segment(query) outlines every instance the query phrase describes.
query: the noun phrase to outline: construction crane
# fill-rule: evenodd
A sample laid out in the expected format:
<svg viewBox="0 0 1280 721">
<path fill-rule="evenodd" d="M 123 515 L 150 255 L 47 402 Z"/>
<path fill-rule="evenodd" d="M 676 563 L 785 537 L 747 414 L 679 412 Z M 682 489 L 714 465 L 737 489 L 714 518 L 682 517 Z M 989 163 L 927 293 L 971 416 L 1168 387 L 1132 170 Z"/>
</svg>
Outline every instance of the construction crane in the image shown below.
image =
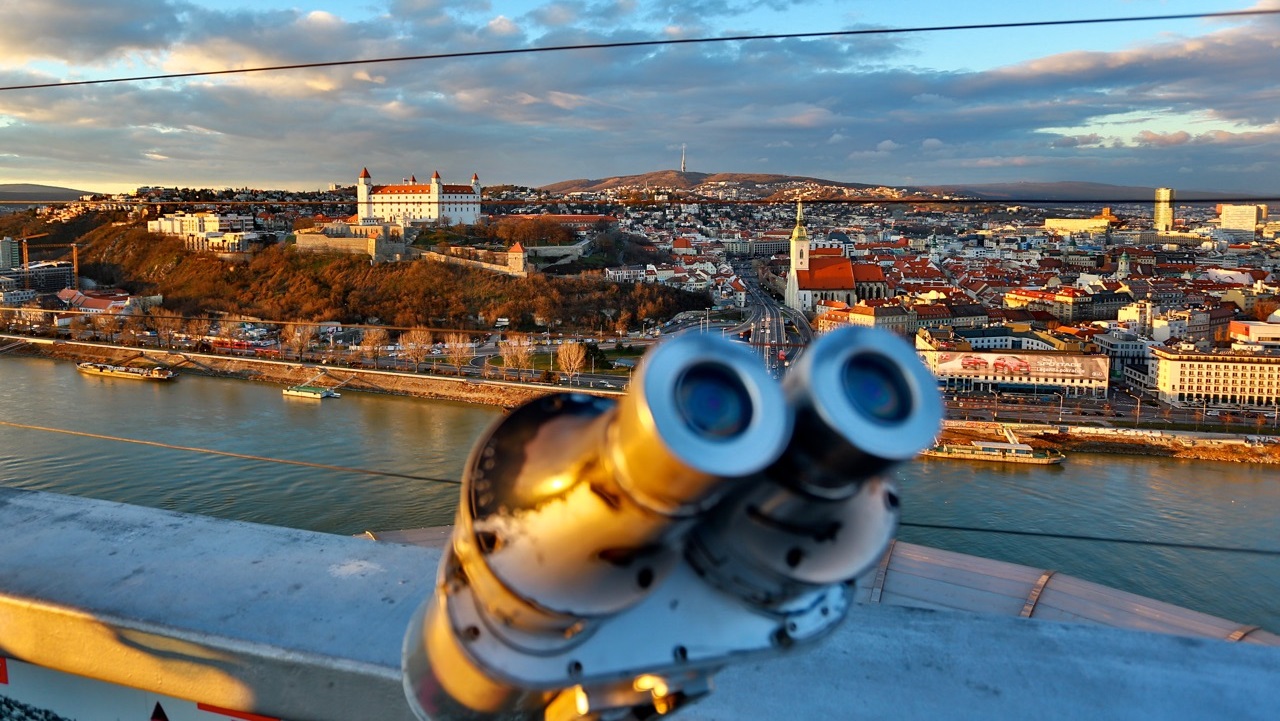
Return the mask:
<svg viewBox="0 0 1280 721">
<path fill-rule="evenodd" d="M 24 288 L 29 289 L 31 284 L 30 281 L 30 262 L 29 255 L 28 240 L 47 236 L 49 233 L 41 233 L 21 237 L 16 239 L 22 243 L 22 263 L 24 279 Z"/>
</svg>

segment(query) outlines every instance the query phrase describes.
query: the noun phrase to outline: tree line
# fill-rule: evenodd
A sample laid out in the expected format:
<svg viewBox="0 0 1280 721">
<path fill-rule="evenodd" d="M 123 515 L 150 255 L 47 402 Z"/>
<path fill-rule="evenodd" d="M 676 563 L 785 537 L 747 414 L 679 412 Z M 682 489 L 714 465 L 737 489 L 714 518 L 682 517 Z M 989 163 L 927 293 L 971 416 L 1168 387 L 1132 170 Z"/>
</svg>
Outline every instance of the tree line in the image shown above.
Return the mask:
<svg viewBox="0 0 1280 721">
<path fill-rule="evenodd" d="M 498 318 L 507 318 L 511 329 L 529 331 L 552 325 L 567 330 L 617 332 L 638 329 L 647 321 L 661 321 L 682 311 L 704 309 L 709 303 L 707 296 L 655 284 L 620 284 L 587 277 L 511 277 L 469 267 L 422 261 L 370 265 L 367 256 L 299 253 L 284 245 L 271 246 L 243 262 L 226 262 L 210 254 L 186 251 L 181 239 L 149 233 L 141 225 L 103 225 L 82 236 L 81 274 L 103 285 L 120 287 L 136 295 L 162 295 L 164 309 L 181 316 L 232 313 L 272 320 L 309 322 L 328 321 L 408 327 L 444 327 L 462 329 L 491 327 Z"/>
</svg>

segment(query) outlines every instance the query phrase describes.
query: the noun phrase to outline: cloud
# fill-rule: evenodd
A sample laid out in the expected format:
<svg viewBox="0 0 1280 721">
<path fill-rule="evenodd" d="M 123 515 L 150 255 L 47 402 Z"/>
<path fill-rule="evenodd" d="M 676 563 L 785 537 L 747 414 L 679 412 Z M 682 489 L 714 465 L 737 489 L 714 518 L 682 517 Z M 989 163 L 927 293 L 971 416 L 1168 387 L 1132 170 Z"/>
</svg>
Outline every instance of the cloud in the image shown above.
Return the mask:
<svg viewBox="0 0 1280 721">
<path fill-rule="evenodd" d="M 1061 136 L 1055 139 L 1050 143 L 1050 147 L 1057 148 L 1071 148 L 1097 145 L 1103 142 L 1103 137 L 1096 133 L 1091 133 L 1080 135 L 1069 135 Z"/>
<path fill-rule="evenodd" d="M 1207 189 L 1280 190 L 1274 169 L 1280 161 L 1280 53 L 1273 19 L 1208 25 L 1195 37 L 1164 36 L 1111 52 L 1071 52 L 986 71 L 939 70 L 909 65 L 919 38 L 907 35 L 835 40 L 787 40 L 581 51 L 375 64 L 38 91 L 0 92 L 0 146 L 14 155 L 0 172 L 0 182 L 36 181 L 56 173 L 132 178 L 137 184 L 314 186 L 352 177 L 364 164 L 383 178 L 440 170 L 443 176 L 536 184 L 651 170 L 676 137 L 697 151 L 701 171 L 759 169 L 840 180 L 888 183 L 1086 178 L 1125 184 L 1158 185 L 1189 166 Z M 262 9 L 220 10 L 167 0 L 122 0 L 115 4 L 42 0 L 0 26 L 0 85 L 96 74 L 143 74 L 523 47 L 617 42 L 730 31 L 746 23 L 755 9 L 816 11 L 817 2 L 557 0 L 504 16 L 478 4 L 422 0 L 381 0 L 371 15 Z"/>
<path fill-rule="evenodd" d="M 1167 147 L 1183 145 L 1191 141 L 1193 137 L 1186 131 L 1180 131 L 1161 133 L 1143 130 L 1134 139 L 1135 143 L 1142 146 L 1155 147 Z"/>
<path fill-rule="evenodd" d="M 15 65 L 33 59 L 56 59 L 78 64 L 96 65 L 119 59 L 132 52 L 162 50 L 181 37 L 183 15 L 181 4 L 165 0 L 115 0 L 108 4 L 94 0 L 51 0 L 38 2 L 20 2 L 5 13 L 0 26 L 0 59 Z"/>
<path fill-rule="evenodd" d="M 518 35 L 522 32 L 517 24 L 508 17 L 500 15 L 489 21 L 486 27 L 491 34 L 498 37 Z"/>
<path fill-rule="evenodd" d="M 553 2 L 538 8 L 529 13 L 530 18 L 541 25 L 550 27 L 571 26 L 580 16 L 582 11 L 581 4 L 575 3 Z"/>
</svg>

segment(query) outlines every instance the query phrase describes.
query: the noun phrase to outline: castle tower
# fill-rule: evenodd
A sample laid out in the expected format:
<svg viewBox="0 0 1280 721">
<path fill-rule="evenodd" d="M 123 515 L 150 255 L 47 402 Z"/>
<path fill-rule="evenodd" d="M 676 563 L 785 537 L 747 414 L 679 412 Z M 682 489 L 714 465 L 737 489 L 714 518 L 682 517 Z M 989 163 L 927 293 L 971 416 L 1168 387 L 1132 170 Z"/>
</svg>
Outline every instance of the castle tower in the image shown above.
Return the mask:
<svg viewBox="0 0 1280 721">
<path fill-rule="evenodd" d="M 374 219 L 372 201 L 370 196 L 371 182 L 371 176 L 367 168 L 363 168 L 357 180 L 357 192 L 358 196 L 357 209 L 358 222 L 363 223 Z"/>
<path fill-rule="evenodd" d="M 525 274 L 528 272 L 527 257 L 527 253 L 522 244 L 518 241 L 508 248 L 507 255 L 507 265 L 510 271 L 517 274 Z"/>
</svg>

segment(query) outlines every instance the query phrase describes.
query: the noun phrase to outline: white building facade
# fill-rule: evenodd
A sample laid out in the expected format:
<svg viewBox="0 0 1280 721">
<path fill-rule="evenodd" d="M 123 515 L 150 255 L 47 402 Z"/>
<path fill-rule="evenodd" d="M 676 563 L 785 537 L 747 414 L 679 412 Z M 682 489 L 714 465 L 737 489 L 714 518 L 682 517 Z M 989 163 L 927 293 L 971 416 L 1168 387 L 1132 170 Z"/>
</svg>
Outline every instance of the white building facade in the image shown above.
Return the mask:
<svg viewBox="0 0 1280 721">
<path fill-rule="evenodd" d="M 148 221 L 147 228 L 149 232 L 187 237 L 206 233 L 251 232 L 254 228 L 254 218 L 250 215 L 222 215 L 214 213 L 201 212 L 199 213 L 180 213 L 166 215 L 156 220 Z"/>
<path fill-rule="evenodd" d="M 415 177 L 397 185 L 374 185 L 367 167 L 359 175 L 357 183 L 357 213 L 359 224 L 389 223 L 407 225 L 417 222 L 438 222 L 447 218 L 450 222 L 471 225 L 479 222 L 481 187 L 477 174 L 473 174 L 470 184 L 443 184 L 437 171 L 427 183 L 419 183 Z"/>
<path fill-rule="evenodd" d="M 1243 352 L 1220 352 L 1216 353 L 1158 347 L 1151 350 L 1156 363 L 1156 379 L 1155 390 L 1160 400 L 1171 404 L 1208 407 L 1223 406 L 1235 406 L 1261 408 L 1274 408 L 1280 400 L 1280 353 L 1272 352 L 1251 353 Z"/>
</svg>

